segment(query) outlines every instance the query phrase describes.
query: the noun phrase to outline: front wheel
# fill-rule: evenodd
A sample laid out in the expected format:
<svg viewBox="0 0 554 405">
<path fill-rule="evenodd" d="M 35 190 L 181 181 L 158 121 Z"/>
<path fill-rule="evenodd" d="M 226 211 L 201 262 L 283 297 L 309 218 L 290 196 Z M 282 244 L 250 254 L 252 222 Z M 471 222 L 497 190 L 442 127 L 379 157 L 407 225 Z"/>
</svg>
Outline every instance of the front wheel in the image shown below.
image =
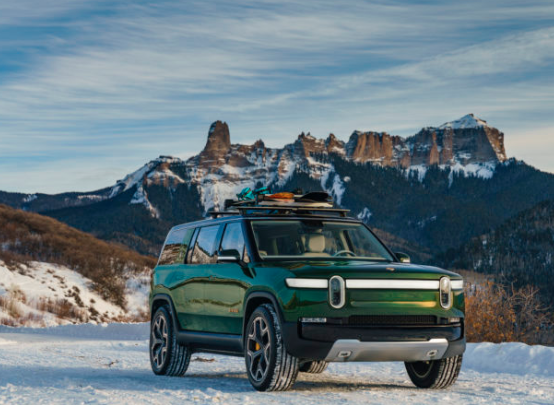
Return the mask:
<svg viewBox="0 0 554 405">
<path fill-rule="evenodd" d="M 154 373 L 158 375 L 177 376 L 181 376 L 185 374 L 189 364 L 191 353 L 189 348 L 178 343 L 176 329 L 173 323 L 168 307 L 162 306 L 156 312 L 153 317 L 151 322 L 150 341 L 149 347 L 151 367 Z"/>
<path fill-rule="evenodd" d="M 440 389 L 450 387 L 456 380 L 460 371 L 462 363 L 462 355 L 437 360 L 412 362 L 406 362 L 405 365 L 407 372 L 411 380 L 417 387 L 422 388 Z"/>
<path fill-rule="evenodd" d="M 278 317 L 273 306 L 269 304 L 264 304 L 255 309 L 251 316 L 246 330 L 245 341 L 245 361 L 248 378 L 254 388 L 259 391 L 285 391 L 292 387 L 296 379 L 299 370 L 298 365 L 298 359 L 288 353 L 284 344 Z"/>
</svg>

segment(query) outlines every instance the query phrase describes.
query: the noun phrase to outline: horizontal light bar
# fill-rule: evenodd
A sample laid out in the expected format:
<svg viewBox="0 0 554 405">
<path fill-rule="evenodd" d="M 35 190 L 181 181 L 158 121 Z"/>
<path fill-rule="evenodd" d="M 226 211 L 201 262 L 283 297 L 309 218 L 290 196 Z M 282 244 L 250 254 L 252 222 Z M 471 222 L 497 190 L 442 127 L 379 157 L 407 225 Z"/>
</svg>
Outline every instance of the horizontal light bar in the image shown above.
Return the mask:
<svg viewBox="0 0 554 405">
<path fill-rule="evenodd" d="M 464 281 L 462 280 L 451 280 L 451 286 L 452 290 L 463 290 L 464 286 Z"/>
<path fill-rule="evenodd" d="M 286 286 L 293 288 L 303 288 L 320 289 L 324 289 L 328 288 L 328 279 L 319 279 L 297 278 L 286 278 Z"/>
<path fill-rule="evenodd" d="M 403 289 L 426 290 L 439 290 L 439 280 L 415 280 L 393 279 L 346 279 L 346 287 L 350 289 Z"/>
</svg>

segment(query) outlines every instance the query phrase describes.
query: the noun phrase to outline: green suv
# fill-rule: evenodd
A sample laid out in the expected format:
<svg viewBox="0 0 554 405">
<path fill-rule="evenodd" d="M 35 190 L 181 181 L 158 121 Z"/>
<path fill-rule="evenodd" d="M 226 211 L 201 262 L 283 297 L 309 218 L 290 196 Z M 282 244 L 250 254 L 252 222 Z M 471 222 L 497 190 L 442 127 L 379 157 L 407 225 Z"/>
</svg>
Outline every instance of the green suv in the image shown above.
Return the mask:
<svg viewBox="0 0 554 405">
<path fill-rule="evenodd" d="M 262 391 L 287 390 L 292 386 L 299 372 L 322 373 L 330 362 L 369 361 L 403 361 L 412 382 L 420 388 L 445 388 L 454 383 L 459 373 L 465 348 L 463 280 L 460 275 L 434 267 L 410 264 L 407 255 L 391 252 L 364 223 L 347 216 L 346 210 L 318 208 L 293 204 L 273 207 L 250 206 L 227 212 L 214 212 L 211 219 L 176 226 L 169 232 L 153 275 L 150 298 L 151 328 L 149 352 L 153 372 L 158 375 L 181 376 L 186 372 L 192 352 L 205 352 L 244 356 L 248 378 L 255 389 Z"/>
</svg>

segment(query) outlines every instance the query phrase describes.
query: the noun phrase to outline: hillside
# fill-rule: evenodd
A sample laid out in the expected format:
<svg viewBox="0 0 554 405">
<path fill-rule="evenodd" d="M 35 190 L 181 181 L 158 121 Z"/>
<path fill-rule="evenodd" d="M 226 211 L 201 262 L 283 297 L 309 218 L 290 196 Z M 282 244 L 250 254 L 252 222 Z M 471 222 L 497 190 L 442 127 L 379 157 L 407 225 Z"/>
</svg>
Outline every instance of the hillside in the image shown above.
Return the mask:
<svg viewBox="0 0 554 405">
<path fill-rule="evenodd" d="M 494 275 L 497 281 L 517 287 L 532 285 L 539 289 L 543 302 L 554 308 L 554 297 L 552 293 L 554 289 L 554 200 L 548 200 L 540 203 L 535 206 L 516 215 L 490 231 L 472 239 L 458 249 L 452 249 L 443 254 L 438 256 L 437 260 L 447 268 L 460 269 L 472 269 L 481 273 Z"/>
<path fill-rule="evenodd" d="M 155 259 L 141 255 L 122 246 L 99 240 L 88 234 L 68 226 L 54 219 L 37 214 L 14 209 L 0 204 L 0 323 L 14 324 L 23 323 L 51 324 L 66 321 L 101 321 L 130 319 L 141 316 L 146 310 L 145 300 L 150 270 L 155 264 Z"/>
</svg>

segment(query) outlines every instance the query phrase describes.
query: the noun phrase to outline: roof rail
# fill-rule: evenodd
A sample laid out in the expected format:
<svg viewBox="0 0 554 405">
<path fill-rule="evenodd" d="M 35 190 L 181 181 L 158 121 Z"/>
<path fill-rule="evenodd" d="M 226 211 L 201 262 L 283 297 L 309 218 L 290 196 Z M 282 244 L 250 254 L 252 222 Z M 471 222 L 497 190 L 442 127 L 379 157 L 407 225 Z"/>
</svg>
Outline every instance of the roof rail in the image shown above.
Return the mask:
<svg viewBox="0 0 554 405">
<path fill-rule="evenodd" d="M 208 211 L 208 215 L 215 219 L 216 218 L 220 216 L 229 215 L 237 215 L 241 214 L 237 211 Z"/>
</svg>

